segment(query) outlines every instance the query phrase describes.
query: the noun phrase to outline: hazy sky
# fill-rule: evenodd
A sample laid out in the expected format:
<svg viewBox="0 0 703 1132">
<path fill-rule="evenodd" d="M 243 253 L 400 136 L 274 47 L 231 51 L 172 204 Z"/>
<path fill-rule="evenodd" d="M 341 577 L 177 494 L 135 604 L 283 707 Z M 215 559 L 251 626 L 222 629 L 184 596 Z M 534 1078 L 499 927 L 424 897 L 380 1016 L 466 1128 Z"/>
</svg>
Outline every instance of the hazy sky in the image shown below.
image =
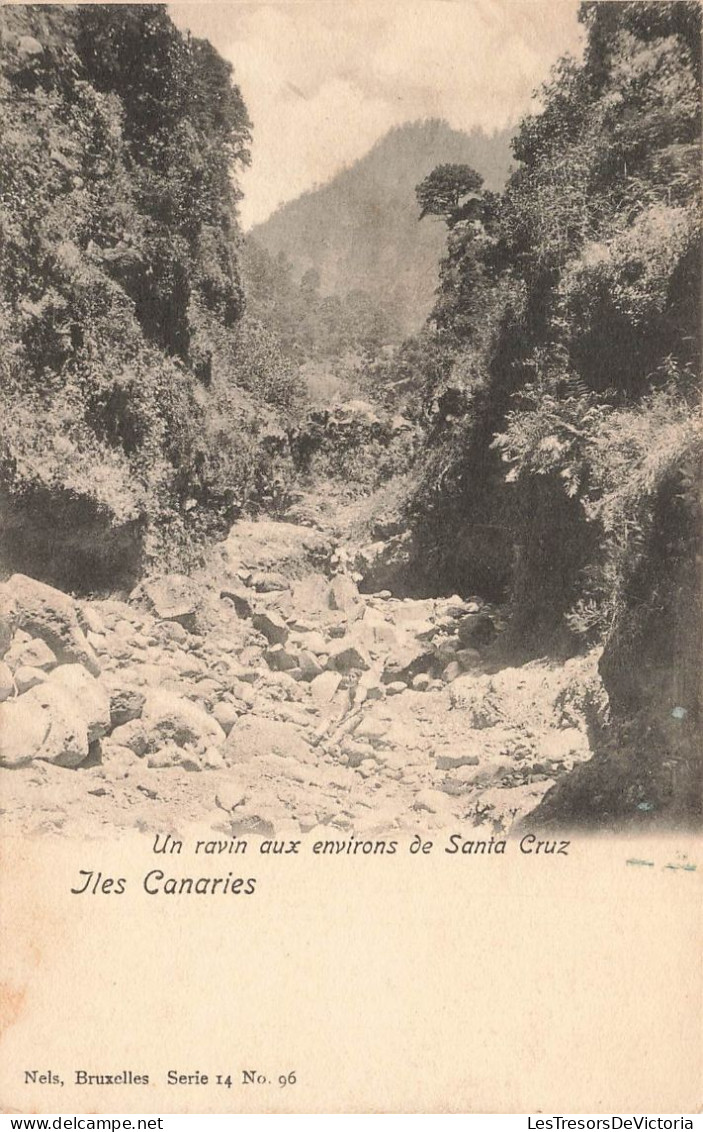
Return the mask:
<svg viewBox="0 0 703 1132">
<path fill-rule="evenodd" d="M 168 7 L 177 25 L 209 40 L 232 63 L 254 126 L 253 162 L 243 179 L 242 219 L 245 227 L 264 219 L 278 204 L 327 179 L 342 166 L 362 155 L 393 125 L 425 117 L 444 117 L 456 128 L 482 127 L 489 131 L 516 122 L 529 105 L 532 92 L 548 75 L 550 66 L 566 51 L 578 52 L 581 39 L 576 0 L 288 0 L 274 4 L 215 0 Z"/>
</svg>

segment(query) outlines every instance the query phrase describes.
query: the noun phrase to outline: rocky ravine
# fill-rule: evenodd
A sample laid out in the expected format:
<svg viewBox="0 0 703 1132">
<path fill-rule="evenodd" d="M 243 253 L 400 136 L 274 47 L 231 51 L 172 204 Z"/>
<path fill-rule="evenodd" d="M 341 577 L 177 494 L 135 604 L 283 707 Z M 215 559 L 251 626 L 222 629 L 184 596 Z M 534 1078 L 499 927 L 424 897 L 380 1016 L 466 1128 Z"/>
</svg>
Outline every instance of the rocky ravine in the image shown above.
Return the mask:
<svg viewBox="0 0 703 1132">
<path fill-rule="evenodd" d="M 395 599 L 387 592 L 361 596 L 327 538 L 309 527 L 263 521 L 237 523 L 208 570 L 193 579 L 171 574 L 142 584 L 127 600 L 76 600 L 31 578 L 15 574 L 0 589 L 0 799 L 6 831 L 95 837 L 127 829 L 184 831 L 193 826 L 233 835 L 342 830 L 355 836 L 478 825 L 485 835 L 502 834 L 536 806 L 558 777 L 589 756 L 589 714 L 601 709 L 595 655 L 558 665 L 542 662 L 502 667 L 496 615 L 476 602 L 455 597 L 426 600 Z"/>
</svg>

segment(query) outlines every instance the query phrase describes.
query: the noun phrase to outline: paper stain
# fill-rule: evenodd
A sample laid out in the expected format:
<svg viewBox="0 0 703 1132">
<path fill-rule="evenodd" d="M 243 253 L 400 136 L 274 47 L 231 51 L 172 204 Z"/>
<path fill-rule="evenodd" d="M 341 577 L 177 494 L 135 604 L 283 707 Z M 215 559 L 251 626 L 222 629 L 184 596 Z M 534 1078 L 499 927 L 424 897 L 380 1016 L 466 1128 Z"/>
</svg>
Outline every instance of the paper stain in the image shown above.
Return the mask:
<svg viewBox="0 0 703 1132">
<path fill-rule="evenodd" d="M 26 989 L 15 989 L 6 983 L 0 983 L 0 1041 L 5 1034 L 18 1020 L 22 1015 L 27 994 Z"/>
</svg>

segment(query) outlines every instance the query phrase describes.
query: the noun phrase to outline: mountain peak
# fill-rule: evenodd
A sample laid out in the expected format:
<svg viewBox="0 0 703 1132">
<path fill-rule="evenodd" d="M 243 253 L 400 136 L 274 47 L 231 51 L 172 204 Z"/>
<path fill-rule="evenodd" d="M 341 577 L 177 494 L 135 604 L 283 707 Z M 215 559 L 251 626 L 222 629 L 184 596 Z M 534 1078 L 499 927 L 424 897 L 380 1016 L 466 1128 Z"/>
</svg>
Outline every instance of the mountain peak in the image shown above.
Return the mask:
<svg viewBox="0 0 703 1132">
<path fill-rule="evenodd" d="M 273 256 L 283 253 L 292 265 L 294 275 L 300 279 L 307 269 L 317 270 L 324 293 L 343 295 L 358 289 L 396 302 L 404 329 L 409 332 L 420 326 L 431 308 L 446 234 L 443 226 L 428 219 L 420 223 L 414 188 L 438 164 L 455 163 L 472 165 L 483 177 L 486 188 L 497 190 L 503 187 L 511 165 L 510 130 L 487 134 L 477 128 L 468 133 L 451 127 L 445 120 L 432 118 L 396 125 L 377 141 L 368 152 L 324 184 L 281 206 L 266 222 L 255 227 L 250 235 Z"/>
</svg>

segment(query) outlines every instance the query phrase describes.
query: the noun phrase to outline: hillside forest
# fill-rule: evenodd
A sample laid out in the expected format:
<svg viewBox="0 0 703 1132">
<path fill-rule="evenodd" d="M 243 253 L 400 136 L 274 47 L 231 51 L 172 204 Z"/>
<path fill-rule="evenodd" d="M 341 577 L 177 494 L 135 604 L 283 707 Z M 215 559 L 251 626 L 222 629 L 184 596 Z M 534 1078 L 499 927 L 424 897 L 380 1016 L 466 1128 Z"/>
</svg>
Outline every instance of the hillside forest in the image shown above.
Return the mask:
<svg viewBox="0 0 703 1132">
<path fill-rule="evenodd" d="M 409 123 L 383 137 L 366 157 L 286 206 L 245 237 L 239 222 L 240 176 L 249 161 L 253 127 L 233 69 L 208 42 L 182 33 L 161 5 L 10 6 L 0 12 L 0 240 L 0 567 L 3 579 L 26 574 L 82 601 L 124 601 L 155 577 L 204 577 L 222 540 L 253 523 L 296 524 L 331 539 L 326 573 L 350 578 L 361 595 L 384 593 L 397 602 L 471 601 L 489 625 L 443 682 L 477 664 L 483 676 L 536 663 L 568 667 L 594 657 L 594 678 L 579 691 L 591 757 L 551 780 L 530 820 L 543 823 L 697 822 L 701 807 L 701 566 L 700 209 L 701 7 L 693 0 L 584 1 L 578 14 L 586 35 L 583 59 L 563 58 L 546 79 L 534 112 L 504 134 L 462 133 L 437 120 Z M 439 697 L 444 676 L 431 669 Z"/>
</svg>

